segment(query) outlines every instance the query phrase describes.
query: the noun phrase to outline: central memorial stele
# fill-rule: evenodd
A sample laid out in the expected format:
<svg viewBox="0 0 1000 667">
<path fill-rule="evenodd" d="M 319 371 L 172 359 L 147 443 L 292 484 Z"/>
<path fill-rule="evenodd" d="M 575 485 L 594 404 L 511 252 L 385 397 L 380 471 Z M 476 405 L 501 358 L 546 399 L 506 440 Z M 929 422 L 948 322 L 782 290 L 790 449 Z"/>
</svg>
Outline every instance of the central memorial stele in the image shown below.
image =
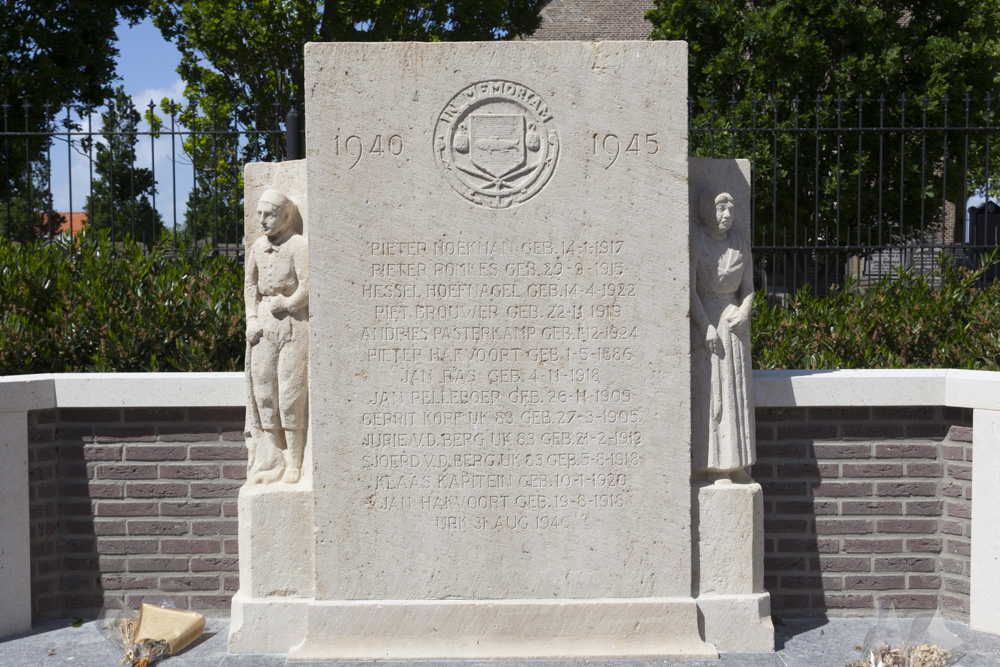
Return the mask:
<svg viewBox="0 0 1000 667">
<path fill-rule="evenodd" d="M 443 44 L 310 44 L 306 48 L 307 194 L 298 195 L 308 246 L 309 322 L 309 426 L 304 471 L 299 482 L 249 485 L 241 491 L 241 588 L 234 601 L 230 651 L 288 652 L 290 658 L 518 658 L 668 656 L 714 657 L 717 650 L 700 637 L 697 604 L 692 595 L 691 370 L 686 45 L 680 42 L 508 42 Z M 301 166 L 249 166 L 247 212 L 253 187 L 291 190 Z"/>
</svg>

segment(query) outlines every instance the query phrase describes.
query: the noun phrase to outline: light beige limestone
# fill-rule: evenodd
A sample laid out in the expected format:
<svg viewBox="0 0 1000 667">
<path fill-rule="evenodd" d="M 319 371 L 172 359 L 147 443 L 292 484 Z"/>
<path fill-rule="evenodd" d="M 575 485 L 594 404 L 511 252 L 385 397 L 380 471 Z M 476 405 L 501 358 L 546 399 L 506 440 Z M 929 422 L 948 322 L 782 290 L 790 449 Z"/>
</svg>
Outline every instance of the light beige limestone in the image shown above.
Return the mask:
<svg viewBox="0 0 1000 667">
<path fill-rule="evenodd" d="M 693 488 L 694 534 L 693 580 L 699 613 L 699 623 L 703 638 L 722 652 L 745 652 L 772 651 L 774 646 L 774 632 L 770 614 L 770 597 L 763 585 L 764 538 L 763 533 L 763 494 L 760 485 L 755 483 L 735 483 L 725 480 L 721 483 L 702 483 Z"/>
<path fill-rule="evenodd" d="M 229 644 L 231 652 L 241 653 L 286 653 L 292 647 L 301 642 L 305 635 L 307 605 L 314 595 L 314 579 L 312 494 L 310 489 L 279 484 L 263 485 L 247 485 L 241 489 L 238 504 L 241 527 L 239 535 L 240 569 L 240 589 L 233 599 Z M 250 526 L 261 527 L 251 531 Z"/>
<path fill-rule="evenodd" d="M 1000 372 L 975 371 L 967 370 L 947 370 L 945 380 L 945 404 L 966 407 L 988 411 L 1000 411 Z"/>
<path fill-rule="evenodd" d="M 292 657 L 511 657 L 715 654 L 699 637 L 691 588 L 690 444 L 686 102 L 686 48 L 683 43 L 314 44 L 307 47 L 308 195 L 312 209 L 323 213 L 310 228 L 312 434 L 314 449 L 316 602 L 309 607 L 308 635 Z"/>
<path fill-rule="evenodd" d="M 230 653 L 245 654 L 264 654 L 285 653 L 303 641 L 305 635 L 309 600 L 301 598 L 251 598 L 241 588 L 232 599 L 232 607 L 228 645 Z"/>
<path fill-rule="evenodd" d="M 313 499 L 307 425 L 308 303 L 308 257 L 304 235 L 308 222 L 308 202 L 305 190 L 305 161 L 270 164 L 248 164 L 245 173 L 245 242 L 248 249 L 245 294 L 248 317 L 247 370 L 245 376 L 247 414 L 248 482 L 239 492 L 240 589 L 233 599 L 229 644 L 231 651 L 245 653 L 285 653 L 304 637 L 307 603 L 314 595 Z M 286 301 L 275 313 L 268 305 L 282 297 Z"/>
<path fill-rule="evenodd" d="M 309 211 L 306 187 L 306 160 L 269 163 L 249 163 L 244 166 L 244 222 L 245 246 L 250 247 L 262 233 L 258 219 L 257 206 L 261 194 L 267 190 L 276 190 L 283 193 L 296 204 L 299 216 L 296 224 L 301 226 L 298 231 L 308 238 L 308 227 Z"/>
<path fill-rule="evenodd" d="M 607 658 L 619 656 L 650 657 L 666 655 L 691 658 L 714 657 L 718 653 L 699 639 L 697 634 L 680 630 L 697 625 L 696 609 L 690 598 L 559 600 L 420 600 L 319 602 L 309 607 L 308 639 L 289 654 L 291 660 L 330 659 L 480 659 L 501 657 L 512 658 Z"/>
<path fill-rule="evenodd" d="M 763 494 L 760 485 L 755 483 L 721 484 L 708 484 L 696 485 L 692 493 L 695 510 L 694 534 L 695 538 L 694 578 L 696 595 L 707 595 L 753 594 L 763 591 Z"/>
<path fill-rule="evenodd" d="M 0 607 L 0 638 L 31 629 L 31 575 L 28 452 L 28 411 L 48 409 L 55 406 L 55 393 L 51 375 L 30 375 L 11 378 L 0 378 L 0 506 L 3 510 L 0 514 Z"/>
<path fill-rule="evenodd" d="M 970 626 L 977 630 L 1000 634 L 1000 536 L 995 528 L 1000 522 L 1000 493 L 997 481 L 1000 476 L 1000 411 L 976 409 L 973 413 L 973 449 L 975 458 L 973 469 L 972 529 L 970 591 Z"/>
<path fill-rule="evenodd" d="M 31 625 L 29 498 L 27 416 L 26 412 L 0 412 L 0 506 L 3 510 L 0 514 L 0 602 L 0 637 L 29 630 Z"/>
<path fill-rule="evenodd" d="M 311 533 L 313 520 L 312 505 L 312 494 L 305 490 L 282 485 L 270 486 L 246 485 L 241 491 L 238 501 L 239 517 L 250 525 L 267 526 L 267 530 L 259 530 L 252 534 L 248 531 L 241 531 L 239 537 L 241 591 L 249 598 L 312 598 L 314 593 L 314 563 Z"/>
<path fill-rule="evenodd" d="M 770 616 L 770 598 L 763 585 L 763 496 L 761 487 L 750 479 L 749 468 L 755 460 L 754 390 L 750 358 L 750 311 L 754 297 L 749 237 L 750 166 L 747 160 L 716 160 L 691 158 L 689 165 L 692 236 L 691 241 L 692 298 L 691 336 L 692 358 L 692 457 L 697 481 L 692 490 L 693 542 L 693 585 L 698 604 L 701 636 L 722 651 L 773 651 L 773 628 Z"/>
<path fill-rule="evenodd" d="M 714 645 L 720 652 L 735 653 L 770 652 L 774 650 L 774 630 L 771 618 L 770 595 L 765 591 L 751 594 L 707 594 L 698 597 L 699 627 L 703 638 Z"/>
<path fill-rule="evenodd" d="M 693 466 L 701 475 L 746 481 L 748 468 L 755 462 L 755 431 L 750 339 L 750 317 L 754 294 L 750 242 L 750 187 L 749 162 L 745 160 L 715 160 L 690 158 L 691 254 L 692 420 L 692 448 Z"/>
<path fill-rule="evenodd" d="M 245 173 L 245 280 L 244 295 L 247 313 L 247 333 L 246 364 L 248 479 L 253 484 L 281 482 L 308 484 L 308 464 L 302 473 L 308 438 L 307 420 L 308 398 L 308 318 L 309 314 L 308 251 L 305 233 L 308 216 L 308 203 L 305 190 L 305 160 L 287 162 L 248 164 Z"/>
<path fill-rule="evenodd" d="M 253 484 L 281 481 L 290 485 L 300 481 L 307 436 L 309 321 L 308 245 L 300 230 L 297 206 L 278 190 L 269 189 L 260 194 L 257 206 L 258 218 L 262 233 L 248 249 L 245 264 L 245 287 L 248 388 L 247 433 L 249 437 L 248 481 Z"/>
</svg>

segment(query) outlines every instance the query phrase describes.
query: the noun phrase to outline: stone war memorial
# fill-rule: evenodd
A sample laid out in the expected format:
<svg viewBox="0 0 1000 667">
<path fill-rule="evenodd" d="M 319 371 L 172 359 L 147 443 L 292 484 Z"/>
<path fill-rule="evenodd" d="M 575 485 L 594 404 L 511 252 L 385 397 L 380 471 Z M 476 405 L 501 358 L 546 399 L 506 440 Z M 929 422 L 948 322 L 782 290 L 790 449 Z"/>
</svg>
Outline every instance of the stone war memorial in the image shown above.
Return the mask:
<svg viewBox="0 0 1000 667">
<path fill-rule="evenodd" d="M 689 159 L 687 143 L 687 46 L 681 42 L 511 42 L 440 44 L 310 44 L 306 50 L 306 160 L 276 164 L 249 164 L 246 171 L 248 479 L 239 496 L 240 589 L 233 601 L 229 648 L 233 653 L 286 653 L 290 659 L 713 657 L 720 651 L 772 651 L 769 595 L 763 589 L 762 489 L 748 475 L 755 456 L 749 341 L 752 263 L 748 245 L 749 167 L 745 161 Z"/>
</svg>

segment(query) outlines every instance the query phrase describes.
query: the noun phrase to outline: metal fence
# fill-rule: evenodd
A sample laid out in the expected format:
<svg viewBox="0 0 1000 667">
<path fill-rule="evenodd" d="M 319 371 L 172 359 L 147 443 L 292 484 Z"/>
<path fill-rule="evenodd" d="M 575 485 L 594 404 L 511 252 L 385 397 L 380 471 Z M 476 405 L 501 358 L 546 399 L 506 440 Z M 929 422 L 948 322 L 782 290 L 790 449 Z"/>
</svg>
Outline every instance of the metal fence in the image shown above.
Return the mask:
<svg viewBox="0 0 1000 667">
<path fill-rule="evenodd" d="M 993 113 L 994 99 L 988 94 L 979 99 L 875 99 L 762 99 L 689 101 L 690 153 L 702 157 L 736 157 L 750 159 L 753 173 L 751 219 L 756 285 L 781 298 L 808 284 L 814 292 L 824 293 L 851 277 L 863 286 L 906 269 L 932 274 L 942 253 L 971 267 L 996 247 L 1000 213 L 987 204 L 995 194 L 996 185 L 991 192 L 992 155 L 997 128 Z"/>
<path fill-rule="evenodd" d="M 162 240 L 209 247 L 216 253 L 240 257 L 243 237 L 242 174 L 244 162 L 296 158 L 285 150 L 302 151 L 299 133 L 290 141 L 285 129 L 295 130 L 300 116 L 294 108 L 286 114 L 275 104 L 272 128 L 239 127 L 230 119 L 219 117 L 214 107 L 203 117 L 186 116 L 178 105 L 150 103 L 141 113 L 129 103 L 81 113 L 66 109 L 54 114 L 46 104 L 43 114 L 26 102 L 17 108 L 7 103 L 0 105 L 3 114 L 0 138 L 0 171 L 6 178 L 0 189 L 0 235 L 18 241 L 73 236 L 85 227 L 106 229 L 114 242 L 129 236 L 146 244 Z"/>
<path fill-rule="evenodd" d="M 739 157 L 751 160 L 753 177 L 750 210 L 757 285 L 780 298 L 807 284 L 820 294 L 852 277 L 863 285 L 904 268 L 932 272 L 942 252 L 969 266 L 997 246 L 1000 212 L 991 203 L 992 150 L 998 129 L 993 114 L 994 99 L 988 94 L 979 99 L 812 99 L 689 100 L 689 153 L 702 157 Z M 301 150 L 301 118 L 295 109 L 287 116 L 275 105 L 272 129 L 238 128 L 228 119 L 215 118 L 215 109 L 186 128 L 176 106 L 161 108 L 150 102 L 142 123 L 136 110 L 110 108 L 76 120 L 69 111 L 46 115 L 43 123 L 34 120 L 29 103 L 17 110 L 4 103 L 2 142 L 5 185 L 0 188 L 0 233 L 10 238 L 48 237 L 78 232 L 83 216 L 58 217 L 57 212 L 82 212 L 88 225 L 107 228 L 115 239 L 127 233 L 146 243 L 162 236 L 207 246 L 233 257 L 242 255 L 242 166 L 245 161 L 286 159 L 286 144 L 293 153 Z M 970 204 L 983 208 L 966 219 Z"/>
</svg>

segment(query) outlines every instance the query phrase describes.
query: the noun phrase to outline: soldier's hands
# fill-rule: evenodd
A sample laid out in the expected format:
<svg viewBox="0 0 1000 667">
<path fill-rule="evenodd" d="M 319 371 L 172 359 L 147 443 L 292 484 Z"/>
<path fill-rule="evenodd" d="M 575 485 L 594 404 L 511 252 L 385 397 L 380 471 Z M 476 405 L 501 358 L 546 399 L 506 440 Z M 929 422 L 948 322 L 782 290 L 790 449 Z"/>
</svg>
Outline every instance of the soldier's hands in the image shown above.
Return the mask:
<svg viewBox="0 0 1000 667">
<path fill-rule="evenodd" d="M 270 299 L 269 303 L 272 314 L 276 315 L 282 313 L 290 311 L 290 306 L 287 297 L 278 294 Z"/>
<path fill-rule="evenodd" d="M 248 343 L 252 346 L 256 344 L 261 339 L 263 332 L 262 328 L 256 319 L 251 319 L 247 321 L 246 336 Z"/>
</svg>

